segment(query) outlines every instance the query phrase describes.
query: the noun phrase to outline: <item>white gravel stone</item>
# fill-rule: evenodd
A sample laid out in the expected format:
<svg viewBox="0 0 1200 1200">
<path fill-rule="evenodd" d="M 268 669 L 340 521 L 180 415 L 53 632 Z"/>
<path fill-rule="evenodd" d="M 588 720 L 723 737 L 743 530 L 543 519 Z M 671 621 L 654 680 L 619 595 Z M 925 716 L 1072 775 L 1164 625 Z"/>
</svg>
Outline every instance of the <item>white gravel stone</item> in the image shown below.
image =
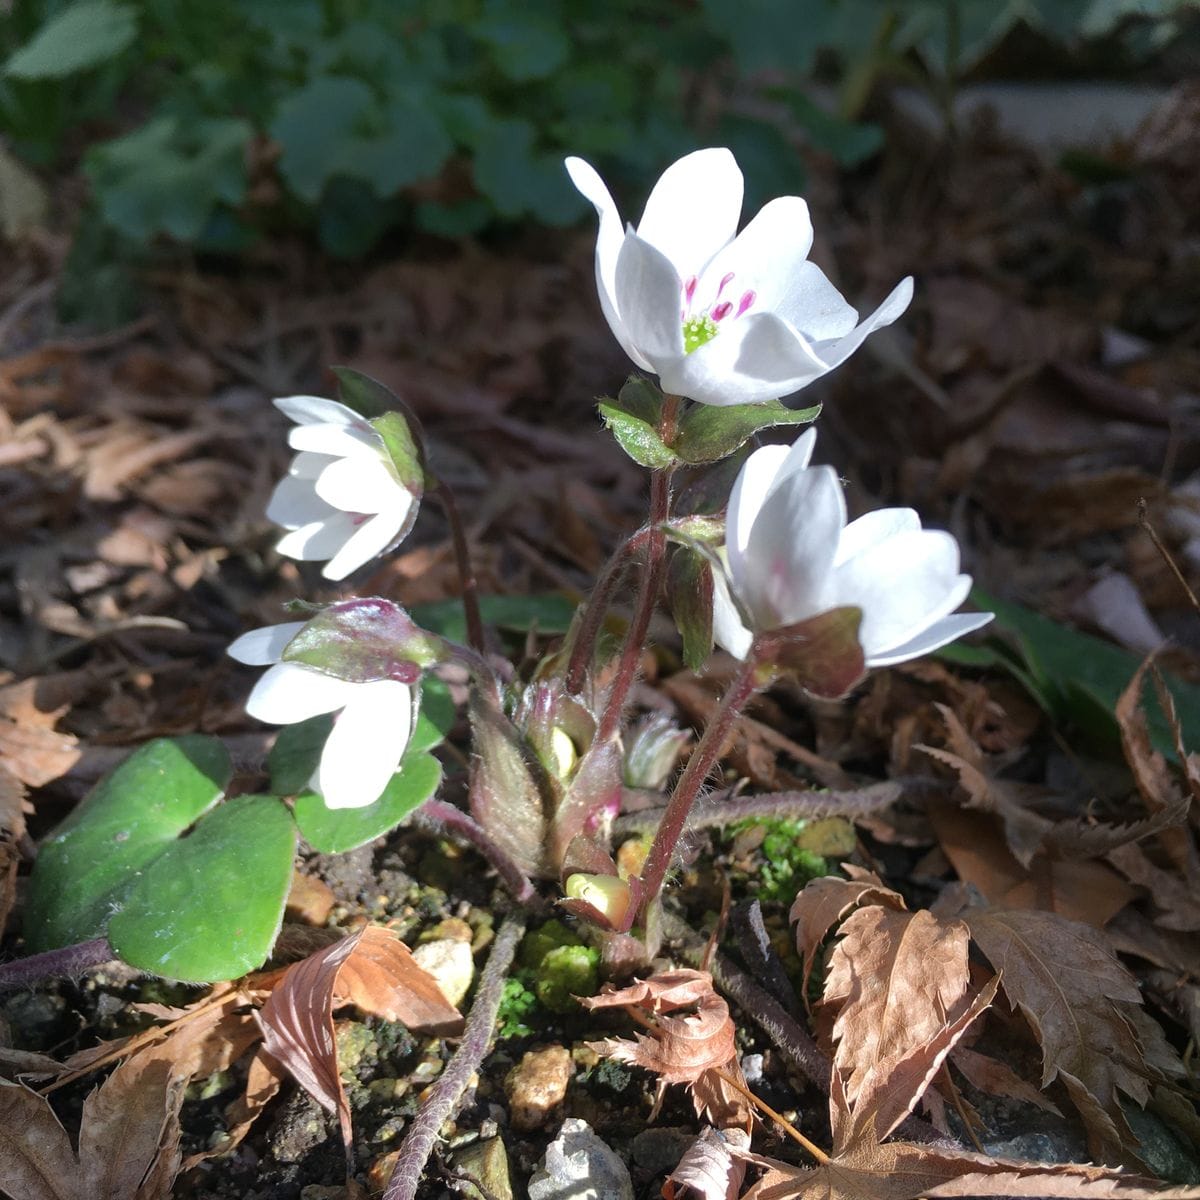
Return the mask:
<svg viewBox="0 0 1200 1200">
<path fill-rule="evenodd" d="M 620 1157 L 596 1135 L 586 1121 L 572 1118 L 564 1121 L 557 1139 L 547 1147 L 546 1154 L 530 1180 L 528 1188 L 529 1200 L 633 1200 L 633 1188 L 628 1170 Z"/>
<path fill-rule="evenodd" d="M 474 972 L 474 962 L 470 946 L 458 939 L 442 939 L 420 944 L 413 949 L 413 957 L 418 964 L 433 977 L 448 1002 L 457 1007 L 464 998 L 473 980 Z"/>
</svg>

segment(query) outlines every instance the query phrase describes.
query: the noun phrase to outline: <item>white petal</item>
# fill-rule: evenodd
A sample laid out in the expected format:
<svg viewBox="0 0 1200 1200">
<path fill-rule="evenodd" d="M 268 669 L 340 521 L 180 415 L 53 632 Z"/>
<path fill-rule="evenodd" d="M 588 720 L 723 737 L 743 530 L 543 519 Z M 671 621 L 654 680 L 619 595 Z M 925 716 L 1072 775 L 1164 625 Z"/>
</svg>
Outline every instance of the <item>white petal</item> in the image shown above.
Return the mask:
<svg viewBox="0 0 1200 1200">
<path fill-rule="evenodd" d="M 379 435 L 363 422 L 362 427 L 331 424 L 311 424 L 297 426 L 289 432 L 288 443 L 293 449 L 337 457 L 342 457 L 377 453 L 380 442 Z"/>
<path fill-rule="evenodd" d="M 318 789 L 330 809 L 365 807 L 379 799 L 400 761 L 410 737 L 413 715 L 412 688 L 395 680 L 381 680 L 355 685 L 353 694 L 336 720 L 321 757 L 317 779 Z"/>
<path fill-rule="evenodd" d="M 246 711 L 250 716 L 270 724 L 291 724 L 341 708 L 359 685 L 329 676 L 296 663 L 284 662 L 270 667 L 254 687 L 246 703 Z"/>
<path fill-rule="evenodd" d="M 834 565 L 839 565 L 902 532 L 920 530 L 921 526 L 919 515 L 911 508 L 887 508 L 870 512 L 849 523 L 842 532 Z"/>
<path fill-rule="evenodd" d="M 944 617 L 906 643 L 868 658 L 867 663 L 868 668 L 890 666 L 923 656 L 989 623 L 995 615 L 991 613 L 959 613 Z"/>
<path fill-rule="evenodd" d="M 762 402 L 788 395 L 824 373 L 828 369 L 809 344 L 786 321 L 770 312 L 752 312 L 728 321 L 713 339 L 693 352 L 658 368 L 664 389 L 715 406 Z"/>
<path fill-rule="evenodd" d="M 814 351 L 826 364 L 826 370 L 832 369 L 847 359 L 874 330 L 890 324 L 906 311 L 911 302 L 913 291 L 913 279 L 909 277 L 900 282 L 874 312 L 864 319 L 858 327 L 835 343 L 821 342 L 814 345 Z"/>
<path fill-rule="evenodd" d="M 774 303 L 755 299 L 755 307 L 774 311 L 811 342 L 844 337 L 854 329 L 858 320 L 858 313 L 813 262 L 804 262 L 789 278 Z"/>
<path fill-rule="evenodd" d="M 411 500 L 409 496 L 409 504 L 371 517 L 360 524 L 355 532 L 333 556 L 322 571 L 324 577 L 331 580 L 340 580 L 388 548 L 399 533 L 406 520 Z"/>
<path fill-rule="evenodd" d="M 617 258 L 624 238 L 624 231 L 618 210 L 605 184 L 593 167 L 582 159 L 572 157 L 565 159 L 565 165 L 572 182 L 580 193 L 594 205 L 599 218 L 595 260 L 597 287 L 602 311 L 613 333 L 626 352 L 637 365 L 647 370 L 653 370 L 651 364 L 637 351 L 619 314 L 616 301 L 615 280 Z"/>
<path fill-rule="evenodd" d="M 713 572 L 713 634 L 715 642 L 737 658 L 744 660 L 748 655 L 753 637 L 751 631 L 746 628 L 730 595 L 726 581 L 717 571 Z"/>
<path fill-rule="evenodd" d="M 864 613 L 859 639 L 868 658 L 906 642 L 962 604 L 970 588 L 970 578 L 958 573 L 959 551 L 954 537 L 943 531 L 904 531 L 840 564 L 834 571 L 836 603 L 859 605 Z"/>
<path fill-rule="evenodd" d="M 305 621 L 281 624 L 252 630 L 236 639 L 225 652 L 238 661 L 248 665 L 265 666 L 279 662 L 282 653 L 287 644 L 303 628 Z"/>
<path fill-rule="evenodd" d="M 328 504 L 347 512 L 374 514 L 400 505 L 406 498 L 411 502 L 411 495 L 399 483 L 379 457 L 368 458 L 358 457 L 334 460 L 315 482 L 316 493 Z"/>
<path fill-rule="evenodd" d="M 841 529 L 845 521 L 845 504 L 839 479 L 831 467 L 821 466 L 794 473 L 771 492 L 753 524 L 740 571 L 735 571 L 731 560 L 733 583 L 759 630 L 791 624 L 833 606 L 831 567 Z"/>
<path fill-rule="evenodd" d="M 619 252 L 615 277 L 617 308 L 632 341 L 651 364 L 651 369 L 661 372 L 658 362 L 682 355 L 684 347 L 681 314 L 681 281 L 674 266 L 663 254 L 633 233 L 626 236 Z"/>
<path fill-rule="evenodd" d="M 336 510 L 317 495 L 313 480 L 289 474 L 276 485 L 266 510 L 267 519 L 287 529 L 296 529 L 302 526 L 328 519 Z M 323 458 L 325 462 L 342 462 L 350 460 L 330 460 L 321 456 L 314 456 Z"/>
<path fill-rule="evenodd" d="M 662 174 L 648 198 L 642 218 L 637 229 L 638 235 L 657 249 L 672 263 L 681 279 L 700 274 L 708 263 L 735 235 L 743 201 L 743 177 L 731 152 L 723 147 L 695 151 L 677 161 Z"/>
<path fill-rule="evenodd" d="M 299 479 L 315 480 L 335 456 L 309 451 L 302 451 L 294 456 L 288 470 L 288 475 Z"/>
<path fill-rule="evenodd" d="M 352 425 L 360 422 L 364 419 L 353 410 L 337 401 L 321 397 L 305 395 L 277 398 L 273 404 L 293 421 L 299 424 L 333 424 Z"/>
<path fill-rule="evenodd" d="M 300 527 L 284 535 L 277 544 L 278 553 L 303 561 L 318 561 L 330 559 L 345 545 L 359 527 L 353 515 L 335 510 L 330 517 Z"/>
<path fill-rule="evenodd" d="M 748 457 L 737 477 L 729 499 L 726 529 L 726 547 L 731 562 L 736 560 L 740 569 L 754 519 L 775 487 L 792 474 L 807 468 L 815 445 L 816 429 L 811 427 L 790 447 L 774 445 L 761 447 Z"/>
</svg>

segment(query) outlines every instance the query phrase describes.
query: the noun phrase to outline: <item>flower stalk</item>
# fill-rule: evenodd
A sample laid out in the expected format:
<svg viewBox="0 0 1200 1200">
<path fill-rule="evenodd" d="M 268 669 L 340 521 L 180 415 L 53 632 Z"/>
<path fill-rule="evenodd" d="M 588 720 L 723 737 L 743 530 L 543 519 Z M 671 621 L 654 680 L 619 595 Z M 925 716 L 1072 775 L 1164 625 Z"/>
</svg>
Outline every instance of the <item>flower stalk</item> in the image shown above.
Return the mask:
<svg viewBox="0 0 1200 1200">
<path fill-rule="evenodd" d="M 485 653 L 484 630 L 480 606 L 477 578 L 474 571 L 464 525 L 456 499 L 452 491 L 444 481 L 439 481 L 436 490 L 436 494 L 443 507 L 449 525 L 460 582 L 468 642 L 471 648 L 481 654 Z"/>
<path fill-rule="evenodd" d="M 694 750 L 672 793 L 657 830 L 640 876 L 647 905 L 658 894 L 690 813 L 705 781 L 718 762 L 726 740 L 737 718 L 756 691 L 766 683 L 760 662 L 752 655 L 742 665 L 723 698 L 720 706 Z"/>
</svg>

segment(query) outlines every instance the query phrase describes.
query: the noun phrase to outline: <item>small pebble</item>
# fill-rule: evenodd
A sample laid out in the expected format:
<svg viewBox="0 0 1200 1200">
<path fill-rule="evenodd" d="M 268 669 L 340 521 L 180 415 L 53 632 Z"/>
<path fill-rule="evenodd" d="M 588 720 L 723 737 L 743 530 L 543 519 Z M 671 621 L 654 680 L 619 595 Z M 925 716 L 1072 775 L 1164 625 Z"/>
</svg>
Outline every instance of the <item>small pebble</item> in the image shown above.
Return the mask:
<svg viewBox="0 0 1200 1200">
<path fill-rule="evenodd" d="M 445 938 L 418 945 L 413 951 L 413 960 L 433 977 L 448 1002 L 457 1007 L 467 994 L 474 977 L 474 962 L 469 943 L 455 938 Z"/>
<path fill-rule="evenodd" d="M 553 1110 L 563 1101 L 574 1070 L 571 1054 L 565 1046 L 555 1045 L 527 1052 L 506 1078 L 505 1089 L 509 1104 L 511 1124 L 518 1131 L 527 1132 L 542 1128 Z"/>
<path fill-rule="evenodd" d="M 587 1122 L 572 1117 L 564 1122 L 556 1140 L 548 1146 L 544 1157 L 530 1180 L 528 1187 L 529 1200 L 633 1200 L 633 1188 L 628 1170 L 619 1156 L 593 1132 Z"/>
</svg>

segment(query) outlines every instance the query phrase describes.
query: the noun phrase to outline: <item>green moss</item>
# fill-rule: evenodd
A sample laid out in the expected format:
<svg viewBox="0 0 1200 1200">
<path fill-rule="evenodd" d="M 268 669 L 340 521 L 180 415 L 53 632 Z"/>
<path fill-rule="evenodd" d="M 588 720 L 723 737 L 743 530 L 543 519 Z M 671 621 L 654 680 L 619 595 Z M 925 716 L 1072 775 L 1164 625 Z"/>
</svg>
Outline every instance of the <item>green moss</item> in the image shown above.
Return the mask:
<svg viewBox="0 0 1200 1200">
<path fill-rule="evenodd" d="M 790 903 L 801 888 L 811 880 L 829 873 L 830 867 L 826 858 L 803 845 L 810 822 L 802 819 L 755 819 L 730 825 L 730 837 L 753 828 L 766 830 L 758 850 L 763 860 L 756 889 L 761 900 Z"/>
<path fill-rule="evenodd" d="M 532 1036 L 534 1030 L 526 1021 L 538 1007 L 537 997 L 526 986 L 520 977 L 514 976 L 505 981 L 500 1004 L 497 1015 L 497 1038 L 501 1040 L 509 1038 Z M 519 975 L 526 975 L 523 970 Z"/>
<path fill-rule="evenodd" d="M 592 947 L 581 945 L 562 945 L 549 950 L 542 959 L 540 966 L 535 972 L 534 991 L 538 999 L 546 1008 L 555 1013 L 569 1012 L 578 1006 L 574 996 L 594 994 L 598 987 L 599 951 Z"/>
</svg>

